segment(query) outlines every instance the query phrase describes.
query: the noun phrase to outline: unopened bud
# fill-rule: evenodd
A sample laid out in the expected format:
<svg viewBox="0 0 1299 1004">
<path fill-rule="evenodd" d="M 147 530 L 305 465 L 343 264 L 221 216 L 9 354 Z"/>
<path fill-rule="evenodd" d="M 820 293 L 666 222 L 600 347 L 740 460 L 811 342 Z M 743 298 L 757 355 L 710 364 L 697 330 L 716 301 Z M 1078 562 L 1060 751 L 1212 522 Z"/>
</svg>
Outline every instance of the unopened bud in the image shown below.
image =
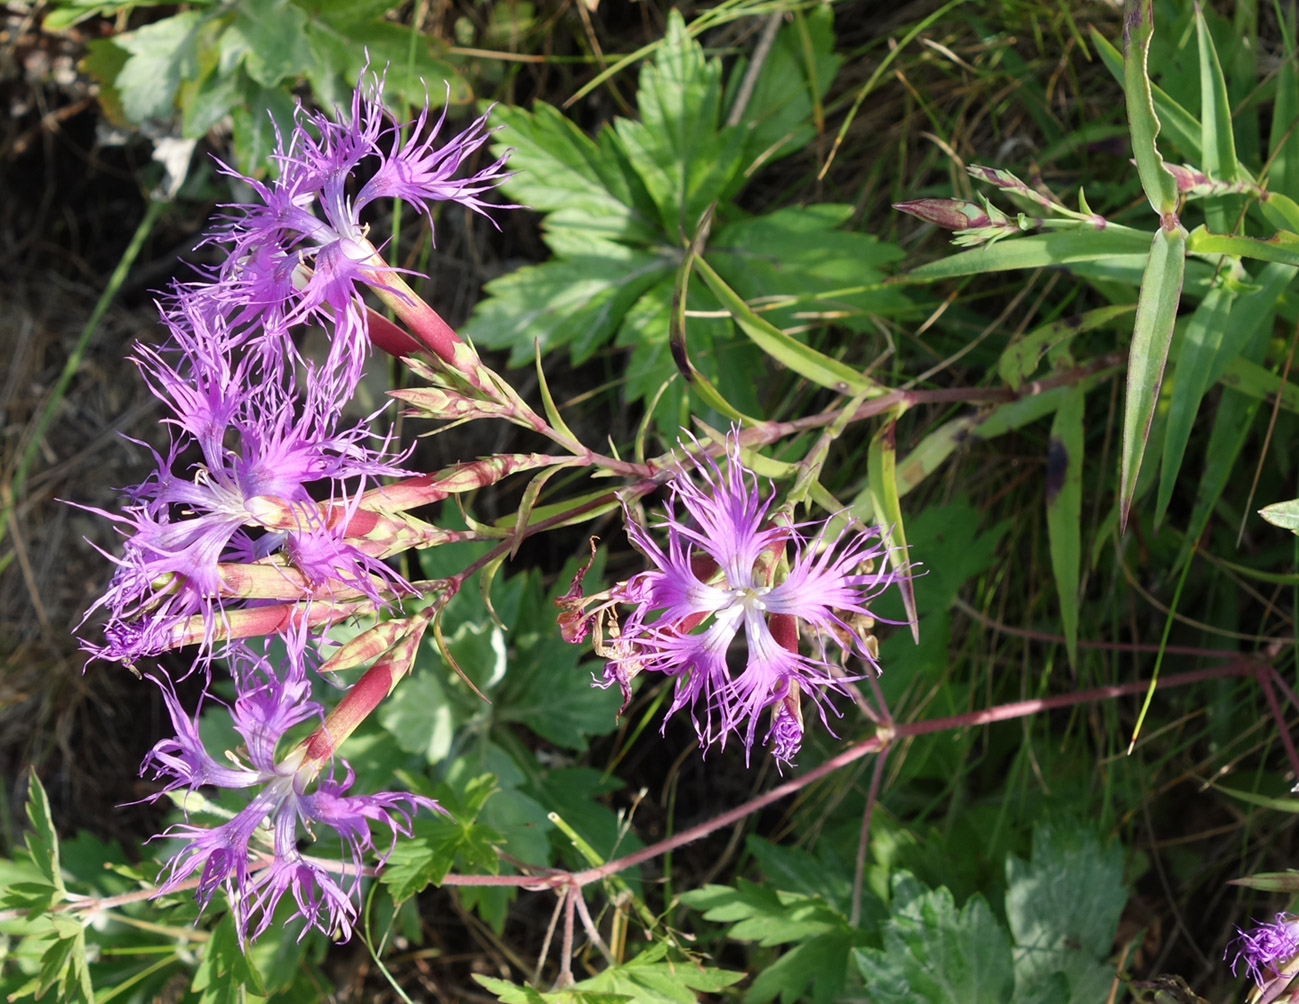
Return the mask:
<svg viewBox="0 0 1299 1004">
<path fill-rule="evenodd" d="M 927 198 L 892 204 L 893 208 L 945 229 L 957 231 L 990 226 L 994 222 L 982 206 L 962 200 L 933 198 Z"/>
</svg>

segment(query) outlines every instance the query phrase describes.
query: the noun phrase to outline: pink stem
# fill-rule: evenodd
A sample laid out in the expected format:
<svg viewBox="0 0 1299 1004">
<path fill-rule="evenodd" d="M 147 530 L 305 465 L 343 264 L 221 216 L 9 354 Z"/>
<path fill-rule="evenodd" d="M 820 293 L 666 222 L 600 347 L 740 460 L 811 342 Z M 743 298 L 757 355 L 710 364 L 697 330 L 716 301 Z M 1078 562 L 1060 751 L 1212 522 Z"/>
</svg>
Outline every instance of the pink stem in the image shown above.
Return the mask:
<svg viewBox="0 0 1299 1004">
<path fill-rule="evenodd" d="M 1131 683 L 1097 688 L 1072 694 L 1018 702 L 980 711 L 916 722 L 895 725 L 885 740 L 876 735 L 857 743 L 819 766 L 713 818 L 636 852 L 595 867 L 574 873 L 553 873 L 545 875 L 446 875 L 440 884 L 454 886 L 513 886 L 528 889 L 558 888 L 567 885 L 584 886 L 693 842 L 797 791 L 899 738 L 1014 719 L 1047 710 L 1146 692 L 1150 681 L 1136 681 Z M 1177 687 L 1224 677 L 1257 675 L 1259 665 L 1248 658 L 1239 658 L 1228 665 L 1173 675 L 1158 681 L 1158 688 Z"/>
</svg>

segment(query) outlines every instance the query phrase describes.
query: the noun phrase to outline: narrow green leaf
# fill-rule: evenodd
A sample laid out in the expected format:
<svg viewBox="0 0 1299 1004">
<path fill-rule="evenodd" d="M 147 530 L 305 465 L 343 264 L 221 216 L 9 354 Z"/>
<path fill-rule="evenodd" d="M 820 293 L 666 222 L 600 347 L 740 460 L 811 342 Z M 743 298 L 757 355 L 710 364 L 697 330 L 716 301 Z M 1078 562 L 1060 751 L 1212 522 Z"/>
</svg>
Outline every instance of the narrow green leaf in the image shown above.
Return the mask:
<svg viewBox="0 0 1299 1004">
<path fill-rule="evenodd" d="M 1299 233 L 1281 230 L 1269 238 L 1257 238 L 1234 235 L 1211 233 L 1202 224 L 1188 234 L 1186 247 L 1187 253 L 1234 255 L 1299 266 Z"/>
<path fill-rule="evenodd" d="M 1269 148 L 1270 165 L 1266 187 L 1273 193 L 1281 193 L 1292 199 L 1299 199 L 1299 71 L 1295 24 L 1295 6 L 1289 3 L 1283 16 L 1278 19 L 1282 43 L 1281 58 L 1277 61 L 1275 101 L 1273 106 Z"/>
<path fill-rule="evenodd" d="M 1201 168 L 1213 180 L 1230 182 L 1236 180 L 1237 162 L 1230 105 L 1226 85 L 1218 55 L 1202 12 L 1197 4 L 1195 12 L 1200 73 L 1202 155 Z M 1212 199 L 1205 206 L 1206 221 L 1210 229 L 1222 232 L 1229 230 L 1228 207 L 1222 199 Z"/>
<path fill-rule="evenodd" d="M 1238 879 L 1228 880 L 1228 884 L 1272 892 L 1285 892 L 1294 893 L 1299 892 L 1299 871 L 1292 869 L 1284 872 L 1258 873 L 1254 875 Z"/>
<path fill-rule="evenodd" d="M 1183 543 L 1173 567 L 1174 572 L 1189 559 L 1192 545 L 1200 540 L 1249 434 L 1261 400 L 1269 392 L 1263 387 L 1255 397 L 1234 389 L 1225 389 L 1219 401 L 1195 489 L 1195 498 Z M 1233 380 L 1224 374 L 1233 366 L 1249 364 L 1258 369 L 1256 360 L 1262 359 L 1267 338 L 1273 325 L 1278 300 L 1298 273 L 1291 267 L 1269 262 L 1258 274 L 1257 289 L 1239 296 L 1230 318 L 1231 328 L 1213 365 L 1213 377 L 1230 387 Z M 1264 374 L 1278 384 L 1280 380 L 1263 370 Z M 1229 355 L 1228 344 L 1235 348 Z"/>
<path fill-rule="evenodd" d="M 536 371 L 538 378 L 538 385 L 547 419 L 552 428 L 575 443 L 581 442 L 564 420 L 554 400 L 542 367 L 542 356 L 540 342 L 535 340 L 534 345 Z"/>
<path fill-rule="evenodd" d="M 1152 82 L 1150 86 L 1153 104 L 1166 137 L 1192 163 L 1202 162 L 1201 135 L 1200 123 L 1192 113 Z M 1123 57 L 1119 50 L 1092 25 L 1090 29 L 1090 39 L 1099 56 L 1118 83 L 1124 83 L 1124 66 Z"/>
<path fill-rule="evenodd" d="M 886 389 L 854 369 L 796 340 L 757 315 L 739 295 L 735 293 L 703 258 L 698 258 L 695 263 L 704 281 L 731 314 L 741 329 L 760 349 L 785 366 L 814 383 L 848 396 L 868 392 L 873 396 L 885 393 Z"/>
<path fill-rule="evenodd" d="M 922 282 L 990 272 L 1066 265 L 1071 263 L 1098 262 L 1113 264 L 1115 258 L 1124 259 L 1119 263 L 1143 265 L 1149 250 L 1149 233 L 1124 227 L 1109 227 L 1102 231 L 1082 230 L 1062 230 L 1009 239 L 958 253 L 911 270 L 898 277 L 899 282 Z"/>
<path fill-rule="evenodd" d="M 1212 366 L 1221 349 L 1228 330 L 1240 331 L 1240 326 L 1229 329 L 1229 317 L 1237 294 L 1223 283 L 1213 288 L 1195 310 L 1180 337 L 1174 357 L 1174 377 L 1165 433 L 1160 478 L 1154 515 L 1155 527 L 1161 524 L 1172 496 L 1187 444 L 1204 395 L 1214 381 Z"/>
<path fill-rule="evenodd" d="M 873 438 L 868 449 L 868 489 L 875 518 L 888 528 L 890 545 L 889 559 L 894 569 L 903 570 L 910 564 L 896 478 L 896 417 L 890 419 Z M 905 610 L 914 640 L 919 643 L 919 622 L 911 579 L 905 576 L 899 579 L 899 586 Z"/>
<path fill-rule="evenodd" d="M 1242 790 L 1214 784 L 1213 788 L 1247 803 L 1255 805 L 1272 810 L 1293 813 L 1299 813 L 1299 798 L 1291 797 L 1270 797 Z"/>
<path fill-rule="evenodd" d="M 1045 497 L 1052 567 L 1060 604 L 1061 618 L 1070 666 L 1075 667 L 1078 624 L 1078 592 L 1081 567 L 1081 512 L 1083 452 L 1083 425 L 1085 393 L 1082 387 L 1074 386 L 1062 399 L 1052 424 L 1047 456 Z"/>
<path fill-rule="evenodd" d="M 1124 68 L 1124 90 L 1134 156 L 1144 192 L 1152 207 L 1162 217 L 1175 212 L 1178 197 L 1176 181 L 1167 170 L 1157 147 L 1160 122 L 1153 103 L 1147 64 L 1150 42 L 1154 28 L 1153 0 L 1126 0 L 1124 11 L 1123 38 Z"/>
<path fill-rule="evenodd" d="M 1120 533 L 1126 524 L 1169 350 L 1180 297 L 1185 266 L 1186 231 L 1175 223 L 1172 229 L 1161 228 L 1155 233 L 1139 296 L 1129 358 L 1122 439 L 1120 499 Z"/>
<path fill-rule="evenodd" d="M 1281 408 L 1293 412 L 1299 412 L 1299 386 L 1288 381 L 1283 381 L 1280 376 L 1255 363 L 1239 357 L 1228 364 L 1221 379 L 1222 383 L 1260 401 L 1270 401 L 1279 395 Z"/>
<path fill-rule="evenodd" d="M 1117 304 L 1091 310 L 1079 315 L 1065 317 L 1040 326 L 1006 347 L 998 361 L 998 372 L 1002 379 L 1014 389 L 1034 373 L 1048 352 L 1065 347 L 1075 336 L 1099 327 L 1134 310 L 1136 304 Z"/>
</svg>

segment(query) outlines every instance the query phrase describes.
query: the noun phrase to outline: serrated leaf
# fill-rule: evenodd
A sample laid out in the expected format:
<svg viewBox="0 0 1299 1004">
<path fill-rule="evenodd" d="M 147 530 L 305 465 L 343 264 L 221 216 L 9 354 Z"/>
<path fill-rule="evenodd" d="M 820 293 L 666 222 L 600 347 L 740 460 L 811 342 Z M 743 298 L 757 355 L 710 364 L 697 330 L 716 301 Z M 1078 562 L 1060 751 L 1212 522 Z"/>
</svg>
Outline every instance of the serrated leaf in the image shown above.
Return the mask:
<svg viewBox="0 0 1299 1004">
<path fill-rule="evenodd" d="M 28 821 L 31 828 L 26 837 L 26 847 L 32 859 L 48 883 L 62 896 L 65 891 L 61 872 L 58 837 L 53 822 L 47 795 L 35 771 L 28 770 L 28 793 L 26 807 Z"/>
<path fill-rule="evenodd" d="M 245 49 L 244 65 L 251 78 L 263 87 L 274 87 L 286 80 L 293 81 L 312 64 L 312 52 L 304 30 L 307 20 L 305 12 L 290 0 L 241 0 L 235 11 L 235 18 L 226 35 L 234 36 Z"/>
<path fill-rule="evenodd" d="M 765 1004 L 778 996 L 783 1004 L 803 1004 L 806 1000 L 816 1004 L 828 1004 L 839 999 L 845 984 L 853 949 L 862 943 L 864 936 L 859 932 L 844 927 L 824 935 L 806 940 L 788 950 L 775 962 L 758 973 L 744 997 L 746 1004 Z"/>
<path fill-rule="evenodd" d="M 240 944 L 233 914 L 227 913 L 212 931 L 211 938 L 206 942 L 191 985 L 193 991 L 200 994 L 200 1000 L 206 1004 L 232 1004 L 247 999 L 250 994 L 265 998 L 266 990 L 261 977 L 252 962 L 250 954 Z"/>
<path fill-rule="evenodd" d="M 955 1000 L 967 1004 L 1003 1004 L 1012 999 L 1014 973 L 1010 942 L 981 895 L 972 897 L 958 913 L 949 890 L 942 888 L 931 892 L 921 892 L 907 900 L 883 928 L 883 949 L 857 949 L 854 954 L 872 1004 L 949 1004 Z M 911 878 L 904 873 L 895 878 L 895 892 L 901 880 Z"/>
<path fill-rule="evenodd" d="M 494 848 L 501 838 L 493 828 L 476 824 L 475 820 L 485 801 L 495 790 L 495 777 L 484 775 L 469 781 L 461 793 L 446 785 L 437 786 L 436 798 L 449 815 L 422 816 L 412 824 L 412 835 L 399 841 L 380 873 L 380 880 L 399 904 L 431 884 L 437 884 L 456 866 L 464 870 L 497 874 L 500 862 Z"/>
<path fill-rule="evenodd" d="M 182 81 L 196 77 L 199 71 L 197 39 L 207 16 L 195 11 L 184 11 L 117 36 L 114 43 L 131 55 L 113 82 L 128 120 L 138 126 L 151 118 L 170 118 L 177 89 Z"/>
<path fill-rule="evenodd" d="M 1084 461 L 1083 441 L 1085 389 L 1074 386 L 1062 399 L 1052 424 L 1047 454 L 1045 496 L 1051 561 L 1070 667 L 1075 666 L 1079 608 L 1078 594 L 1081 570 L 1081 521 L 1082 477 Z"/>
<path fill-rule="evenodd" d="M 0 903 L 4 908 L 25 911 L 29 919 L 43 913 L 56 901 L 61 901 L 63 897 L 60 891 L 47 882 L 10 882 L 0 892 Z"/>
<path fill-rule="evenodd" d="M 1102 848 L 1094 833 L 1080 825 L 1040 823 L 1034 829 L 1031 863 L 1011 856 L 1006 861 L 1007 886 L 1006 913 L 1015 943 L 1016 988 L 1041 980 L 1058 971 L 1065 975 L 1072 993 L 1061 1001 L 1085 1004 L 1104 995 L 1109 987 L 1110 969 L 1101 963 L 1110 950 L 1127 895 L 1122 881 L 1123 855 L 1117 846 Z"/>
<path fill-rule="evenodd" d="M 657 206 L 659 225 L 670 242 L 679 243 L 692 234 L 709 206 L 730 194 L 733 182 L 744 180 L 739 171 L 745 136 L 740 128 L 724 126 L 720 118 L 721 60 L 706 60 L 701 45 L 688 35 L 680 12 L 672 10 L 654 61 L 642 65 L 637 96 L 640 121 L 618 118 L 613 127 L 629 161 Z"/>
<path fill-rule="evenodd" d="M 1125 527 L 1132 502 L 1168 354 L 1181 293 L 1186 259 L 1186 232 L 1179 224 L 1170 229 L 1162 227 L 1155 232 L 1139 295 L 1129 356 L 1121 446 L 1120 477 L 1120 532 Z"/>
<path fill-rule="evenodd" d="M 1160 122 L 1153 103 L 1147 64 L 1150 42 L 1154 29 L 1153 0 L 1126 0 L 1124 9 L 1123 42 L 1124 90 L 1132 144 L 1139 176 L 1148 201 L 1154 210 L 1162 216 L 1175 210 L 1178 197 L 1176 181 L 1167 169 L 1157 147 Z"/>
<path fill-rule="evenodd" d="M 851 205 L 824 203 L 785 209 L 729 223 L 716 229 L 710 238 L 707 259 L 732 289 L 748 301 L 761 304 L 761 317 L 779 329 L 805 325 L 819 316 L 850 327 L 862 325 L 867 314 L 896 313 L 909 307 L 908 298 L 898 286 L 884 284 L 884 266 L 902 257 L 902 249 L 869 235 L 841 229 L 853 215 Z"/>
<path fill-rule="evenodd" d="M 502 190 L 511 198 L 548 214 L 545 223 L 547 230 L 568 229 L 588 237 L 647 247 L 661 240 L 653 202 L 632 170 L 611 131 L 605 130 L 594 142 L 556 108 L 538 101 L 530 112 L 504 106 L 494 113 L 494 121 L 504 127 L 495 135 L 494 151 L 499 155 L 511 147 L 510 163 L 516 173 L 502 184 Z"/>
<path fill-rule="evenodd" d="M 846 923 L 841 915 L 834 910 L 820 897 L 782 891 L 739 879 L 735 887 L 710 884 L 681 894 L 680 900 L 688 906 L 703 911 L 704 920 L 730 924 L 729 936 L 734 939 L 755 941 L 764 946 L 779 945 L 826 933 Z"/>
<path fill-rule="evenodd" d="M 584 991 L 574 987 L 564 989 L 542 992 L 529 985 L 520 986 L 507 981 L 472 973 L 474 979 L 504 1004 L 621 1004 L 635 1000 L 631 995 Z"/>
<path fill-rule="evenodd" d="M 601 253 L 556 260 L 515 270 L 486 284 L 489 296 L 480 301 L 469 321 L 462 327 L 462 335 L 480 346 L 511 349 L 511 365 L 522 365 L 534 354 L 534 343 L 543 355 L 567 345 L 576 364 L 584 361 L 596 350 L 611 339 L 629 308 L 647 290 L 671 274 L 671 263 L 663 256 L 609 243 L 599 249 Z"/>
<path fill-rule="evenodd" d="M 717 992 L 737 982 L 744 977 L 744 973 L 705 966 L 688 959 L 668 959 L 668 946 L 660 942 L 621 965 L 609 968 L 595 976 L 577 983 L 572 989 L 576 991 L 600 992 L 616 995 L 624 994 L 639 1004 L 694 1004 L 699 998 L 698 991 L 709 993 Z"/>
<path fill-rule="evenodd" d="M 290 135 L 293 127 L 294 102 L 281 88 L 264 88 L 245 77 L 243 101 L 231 109 L 236 160 L 240 170 L 249 175 L 262 175 L 266 170 L 269 157 L 275 147 L 277 126 L 281 135 Z"/>
</svg>

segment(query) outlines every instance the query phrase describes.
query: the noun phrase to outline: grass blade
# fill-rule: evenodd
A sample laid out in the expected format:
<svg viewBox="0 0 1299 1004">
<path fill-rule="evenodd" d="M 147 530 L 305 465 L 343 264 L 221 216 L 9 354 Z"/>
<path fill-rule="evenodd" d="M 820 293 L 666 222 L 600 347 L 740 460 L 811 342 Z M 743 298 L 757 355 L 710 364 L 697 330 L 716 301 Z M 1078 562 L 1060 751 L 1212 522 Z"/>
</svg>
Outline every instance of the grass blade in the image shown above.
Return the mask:
<svg viewBox="0 0 1299 1004">
<path fill-rule="evenodd" d="M 1171 228 L 1162 227 L 1155 233 L 1139 296 L 1128 365 L 1120 469 L 1120 533 L 1125 528 L 1170 346 L 1183 281 L 1187 236 L 1183 227 L 1174 222 Z"/>
<path fill-rule="evenodd" d="M 1167 510 L 1193 426 L 1203 398 L 1213 381 L 1212 365 L 1218 355 L 1228 329 L 1228 321 L 1236 294 L 1224 284 L 1213 288 L 1196 309 L 1178 342 L 1178 350 L 1175 356 L 1175 374 L 1163 447 L 1160 478 L 1153 523 L 1159 527 Z"/>
<path fill-rule="evenodd" d="M 1234 181 L 1238 172 L 1230 105 L 1220 60 L 1202 12 L 1197 5 L 1195 13 L 1200 72 L 1202 159 L 1202 169 L 1212 180 Z M 1212 199 L 1205 206 L 1206 221 L 1211 230 L 1225 232 L 1230 229 L 1227 204 L 1221 199 Z"/>
<path fill-rule="evenodd" d="M 1070 667 L 1075 667 L 1079 616 L 1079 585 L 1081 569 L 1081 513 L 1085 390 L 1081 386 L 1071 387 L 1063 398 L 1053 420 L 1048 448 L 1045 489 L 1050 553 L 1053 573 L 1059 598 L 1062 624 Z"/>
</svg>

